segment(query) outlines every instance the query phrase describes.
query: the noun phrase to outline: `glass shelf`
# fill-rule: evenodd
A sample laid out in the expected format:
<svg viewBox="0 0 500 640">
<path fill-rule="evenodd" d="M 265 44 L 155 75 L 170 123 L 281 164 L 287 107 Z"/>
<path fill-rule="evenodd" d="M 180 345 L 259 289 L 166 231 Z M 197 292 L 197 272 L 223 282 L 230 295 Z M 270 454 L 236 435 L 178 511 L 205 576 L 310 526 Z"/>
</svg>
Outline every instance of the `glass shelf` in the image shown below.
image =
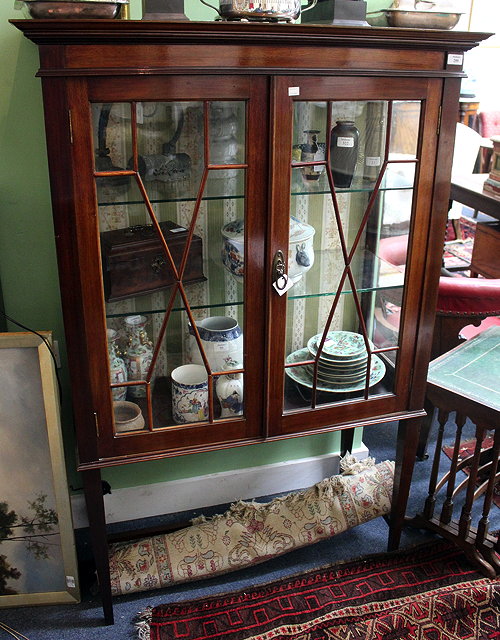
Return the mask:
<svg viewBox="0 0 500 640">
<path fill-rule="evenodd" d="M 210 183 L 210 188 L 203 193 L 203 201 L 232 200 L 241 200 L 245 198 L 243 191 L 233 189 L 232 178 L 219 181 L 226 184 L 216 185 Z M 310 182 L 306 185 L 301 179 L 293 180 L 291 193 L 292 197 L 308 195 L 330 195 L 330 188 L 325 174 L 316 182 Z M 171 188 L 170 192 L 164 195 L 150 196 L 150 204 L 197 202 L 197 193 L 190 189 Z M 411 180 L 395 180 L 389 175 L 382 180 L 378 192 L 386 192 L 403 191 L 412 189 Z M 370 193 L 374 191 L 375 181 L 365 181 L 361 178 L 354 180 L 350 188 L 339 188 L 335 191 L 339 194 L 362 193 Z M 97 202 L 100 207 L 113 206 L 141 205 L 145 202 L 139 198 L 118 198 L 114 200 L 105 200 Z"/>
<path fill-rule="evenodd" d="M 364 251 L 361 257 L 356 256 L 351 263 L 351 267 L 358 295 L 380 291 L 401 290 L 404 284 L 404 272 L 390 264 L 380 259 L 369 251 Z M 337 294 L 337 290 L 331 286 L 326 290 L 317 291 L 317 277 L 314 277 L 314 271 L 305 274 L 288 292 L 288 300 L 294 300 L 333 297 Z M 222 309 L 229 306 L 243 306 L 243 284 L 237 283 L 238 298 L 236 301 L 216 300 L 206 304 L 189 306 L 192 311 Z M 146 296 L 139 296 L 134 298 L 136 306 L 136 312 L 145 315 L 152 315 L 165 312 L 166 308 L 142 309 L 150 299 Z M 317 251 L 315 255 L 315 264 L 319 265 L 323 260 L 327 260 L 332 251 Z M 341 296 L 352 294 L 352 289 L 348 278 L 346 277 Z M 107 318 L 119 318 L 128 316 L 132 312 L 109 313 L 105 314 Z M 172 308 L 172 312 L 185 312 L 185 306 L 176 305 Z M 204 272 L 208 273 L 208 262 L 213 268 L 213 261 L 204 261 Z M 189 300 L 189 283 L 185 288 Z M 166 289 L 166 294 L 169 294 L 170 289 Z M 145 304 L 140 304 L 143 299 Z M 340 281 L 341 272 L 338 275 Z"/>
<path fill-rule="evenodd" d="M 107 313 L 105 317 L 109 319 L 116 318 L 123 318 L 135 314 L 140 313 L 141 315 L 152 316 L 156 314 L 163 314 L 166 312 L 166 308 L 157 308 L 149 310 L 138 309 L 132 313 L 131 311 L 116 313 Z M 190 305 L 191 311 L 196 311 L 208 309 L 222 309 L 231 306 L 243 307 L 244 304 L 242 300 L 241 301 L 226 303 L 214 303 L 203 305 Z M 187 308 L 179 306 L 172 308 L 172 313 L 179 312 L 185 312 Z"/>
<path fill-rule="evenodd" d="M 309 181 L 305 183 L 300 176 L 294 177 L 298 172 L 293 164 L 295 170 L 291 194 L 292 196 L 315 195 L 329 195 L 331 189 L 325 172 L 317 181 Z M 412 170 L 405 176 L 395 175 L 391 172 L 387 173 L 382 180 L 379 187 L 379 192 L 394 191 L 403 191 L 412 189 Z M 365 193 L 371 193 L 374 191 L 376 180 L 365 180 L 359 177 L 355 177 L 350 187 L 346 188 L 336 188 L 336 194 Z M 407 164 L 413 167 L 412 163 Z"/>
</svg>

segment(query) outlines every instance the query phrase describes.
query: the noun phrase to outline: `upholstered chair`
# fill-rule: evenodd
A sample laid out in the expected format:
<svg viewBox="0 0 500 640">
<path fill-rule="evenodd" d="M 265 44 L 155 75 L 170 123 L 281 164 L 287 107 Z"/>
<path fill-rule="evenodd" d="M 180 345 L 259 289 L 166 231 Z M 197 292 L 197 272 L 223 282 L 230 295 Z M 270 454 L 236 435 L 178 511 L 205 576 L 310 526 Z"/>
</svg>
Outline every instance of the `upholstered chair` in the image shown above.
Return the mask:
<svg viewBox="0 0 500 640">
<path fill-rule="evenodd" d="M 488 143 L 491 137 L 500 134 L 500 111 L 485 111 L 478 114 L 478 123 L 479 133 L 485 141 L 482 151 L 481 157 L 480 170 L 481 173 L 488 173 L 490 169 L 492 154 L 492 147 L 491 142 Z"/>
</svg>

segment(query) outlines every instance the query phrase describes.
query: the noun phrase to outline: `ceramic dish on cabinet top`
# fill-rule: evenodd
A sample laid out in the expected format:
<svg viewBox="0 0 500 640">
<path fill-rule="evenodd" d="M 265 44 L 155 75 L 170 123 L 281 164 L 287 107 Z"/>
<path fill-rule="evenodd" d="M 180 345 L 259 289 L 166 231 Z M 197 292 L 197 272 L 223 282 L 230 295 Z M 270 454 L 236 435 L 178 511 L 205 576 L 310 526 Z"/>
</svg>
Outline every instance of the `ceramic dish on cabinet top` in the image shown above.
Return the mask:
<svg viewBox="0 0 500 640">
<path fill-rule="evenodd" d="M 383 9 L 389 25 L 393 27 L 428 29 L 441 29 L 446 30 L 455 27 L 463 13 L 457 12 L 453 12 L 425 10 L 406 10 L 395 8 Z"/>
<path fill-rule="evenodd" d="M 122 6 L 128 4 L 128 0 L 112 0 L 108 1 L 104 0 L 23 0 L 31 17 L 37 19 L 102 19 L 117 18 Z"/>
</svg>

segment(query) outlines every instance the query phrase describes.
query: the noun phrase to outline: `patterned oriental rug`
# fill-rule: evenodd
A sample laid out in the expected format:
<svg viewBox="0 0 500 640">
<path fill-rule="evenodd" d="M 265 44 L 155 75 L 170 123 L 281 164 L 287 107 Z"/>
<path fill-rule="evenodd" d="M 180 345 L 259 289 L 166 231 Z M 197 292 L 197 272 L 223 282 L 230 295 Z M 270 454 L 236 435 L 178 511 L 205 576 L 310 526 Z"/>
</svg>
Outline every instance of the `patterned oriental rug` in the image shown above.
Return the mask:
<svg viewBox="0 0 500 640">
<path fill-rule="evenodd" d="M 313 571 L 252 589 L 185 603 L 158 606 L 145 612 L 137 626 L 140 640 L 415 640 L 489 640 L 500 638 L 500 580 L 492 581 L 481 576 L 468 562 L 463 554 L 449 543 L 441 540 L 408 550 L 368 557 L 356 562 L 351 562 Z"/>
<path fill-rule="evenodd" d="M 468 271 L 471 261 L 473 245 L 473 240 L 469 240 L 462 242 L 455 242 L 445 245 L 443 256 L 444 267 L 449 270 L 454 270 L 461 274 Z"/>
<path fill-rule="evenodd" d="M 459 238 L 457 236 L 451 220 L 448 220 L 445 237 L 445 243 L 443 255 L 443 266 L 457 276 L 462 276 L 469 277 L 469 268 L 471 260 L 475 234 L 476 226 L 476 221 L 466 216 L 462 216 L 459 221 L 458 227 L 459 231 Z"/>
</svg>

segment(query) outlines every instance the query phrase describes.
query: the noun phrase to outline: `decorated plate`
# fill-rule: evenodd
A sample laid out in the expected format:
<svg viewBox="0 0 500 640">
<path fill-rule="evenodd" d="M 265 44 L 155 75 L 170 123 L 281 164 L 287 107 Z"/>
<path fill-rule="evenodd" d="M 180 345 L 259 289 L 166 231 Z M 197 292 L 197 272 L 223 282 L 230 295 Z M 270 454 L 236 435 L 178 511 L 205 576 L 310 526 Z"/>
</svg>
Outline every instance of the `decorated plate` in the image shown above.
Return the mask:
<svg viewBox="0 0 500 640">
<path fill-rule="evenodd" d="M 345 385 L 337 383 L 329 383 L 319 380 L 316 389 L 320 391 L 335 393 L 348 393 L 364 389 L 365 385 L 365 378 L 358 383 Z M 307 370 L 305 365 L 301 367 L 289 368 L 285 369 L 286 374 L 293 380 L 301 385 L 313 389 L 313 378 L 311 373 Z M 370 387 L 376 384 L 384 377 L 386 369 L 384 363 L 377 355 L 372 355 L 371 370 L 369 384 Z M 291 364 L 309 360 L 310 356 L 308 348 L 303 348 L 288 355 L 286 359 L 286 364 Z"/>
<path fill-rule="evenodd" d="M 327 372 L 318 367 L 318 377 L 323 380 L 335 382 L 336 381 L 341 382 L 362 380 L 366 375 L 366 365 L 362 370 L 355 372 L 346 374 L 333 372 Z M 307 369 L 312 375 L 314 370 L 314 365 L 307 365 Z"/>
<path fill-rule="evenodd" d="M 352 374 L 366 369 L 368 357 L 367 353 L 366 356 L 362 359 L 344 362 L 337 362 L 329 360 L 324 360 L 320 357 L 319 359 L 318 368 L 326 374 L 336 374 L 343 375 Z M 314 359 L 316 357 L 311 355 L 310 357 Z"/>
<path fill-rule="evenodd" d="M 329 331 L 320 356 L 322 359 L 345 360 L 350 360 L 366 358 L 366 348 L 363 336 L 357 333 L 346 331 Z M 323 333 L 321 333 L 310 338 L 307 344 L 307 348 L 313 355 L 317 355 L 318 346 L 321 341 Z"/>
<path fill-rule="evenodd" d="M 346 384 L 350 385 L 350 384 L 354 385 L 364 381 L 366 376 L 367 375 L 360 375 L 352 377 L 337 378 L 333 377 L 326 377 L 321 375 L 321 373 L 318 373 L 318 380 L 327 384 L 338 386 Z M 311 381 L 312 379 L 312 372 L 311 374 Z"/>
</svg>

